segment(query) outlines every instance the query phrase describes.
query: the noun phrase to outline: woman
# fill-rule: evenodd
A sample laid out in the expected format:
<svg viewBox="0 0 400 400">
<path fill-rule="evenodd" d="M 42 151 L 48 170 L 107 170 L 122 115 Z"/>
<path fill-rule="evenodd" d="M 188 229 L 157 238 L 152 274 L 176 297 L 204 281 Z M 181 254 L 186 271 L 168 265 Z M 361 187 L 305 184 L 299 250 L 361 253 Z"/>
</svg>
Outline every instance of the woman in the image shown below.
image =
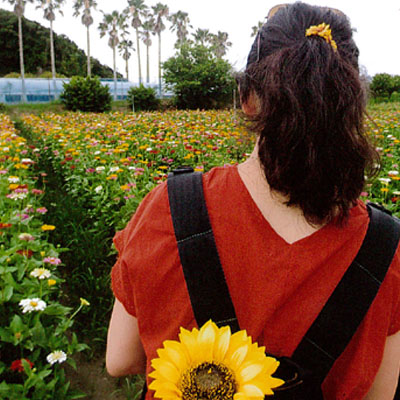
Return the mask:
<svg viewBox="0 0 400 400">
<path fill-rule="evenodd" d="M 340 11 L 296 3 L 274 8 L 256 38 L 249 55 L 245 72 L 239 80 L 242 107 L 258 136 L 257 145 L 248 160 L 237 166 L 215 168 L 204 175 L 203 184 L 207 206 L 221 262 L 240 325 L 256 341 L 276 356 L 290 356 L 315 318 L 359 250 L 367 229 L 369 218 L 364 204 L 358 199 L 365 183 L 364 173 L 372 174 L 378 156 L 363 134 L 365 95 L 358 71 L 358 54 L 348 19 Z M 190 329 L 196 325 L 181 269 L 170 213 L 166 185 L 162 184 L 145 198 L 126 228 L 114 236 L 119 258 L 112 272 L 113 289 L 116 299 L 109 330 L 106 361 L 109 374 L 119 376 L 151 371 L 150 362 L 166 338 L 176 340 L 180 326 Z M 400 254 L 398 250 L 376 298 L 352 340 L 328 374 L 322 386 L 325 399 L 393 399 L 399 374 L 400 350 Z M 155 392 L 149 391 L 146 398 L 152 399 Z"/>
</svg>

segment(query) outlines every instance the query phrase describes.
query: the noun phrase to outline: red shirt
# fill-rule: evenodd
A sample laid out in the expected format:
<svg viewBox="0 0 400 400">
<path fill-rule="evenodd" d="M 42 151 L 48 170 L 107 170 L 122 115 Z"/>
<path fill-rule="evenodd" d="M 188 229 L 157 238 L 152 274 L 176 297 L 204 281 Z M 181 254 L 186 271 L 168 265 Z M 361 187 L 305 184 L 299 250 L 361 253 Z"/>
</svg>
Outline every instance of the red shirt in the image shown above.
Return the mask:
<svg viewBox="0 0 400 400">
<path fill-rule="evenodd" d="M 235 166 L 227 166 L 213 169 L 204 175 L 204 192 L 217 247 L 240 326 L 260 345 L 264 345 L 267 351 L 277 356 L 291 355 L 333 291 L 360 248 L 368 226 L 368 214 L 365 206 L 361 201 L 351 209 L 347 224 L 343 227 L 329 224 L 310 235 L 292 244 L 285 242 L 271 227 L 262 215 L 244 185 Z M 112 271 L 112 287 L 116 297 L 130 314 L 137 317 L 142 341 L 147 357 L 147 373 L 150 373 L 150 361 L 157 356 L 156 351 L 166 339 L 177 340 L 180 326 L 190 329 L 196 325 L 182 271 L 170 213 L 166 183 L 163 183 L 148 194 L 125 229 L 115 234 L 114 243 L 120 255 Z M 323 384 L 325 399 L 350 399 L 359 400 L 366 395 L 378 370 L 383 354 L 386 337 L 400 331 L 400 254 L 398 249 L 389 271 L 367 315 L 349 345 L 334 365 Z M 146 398 L 153 399 L 151 391 Z"/>
</svg>

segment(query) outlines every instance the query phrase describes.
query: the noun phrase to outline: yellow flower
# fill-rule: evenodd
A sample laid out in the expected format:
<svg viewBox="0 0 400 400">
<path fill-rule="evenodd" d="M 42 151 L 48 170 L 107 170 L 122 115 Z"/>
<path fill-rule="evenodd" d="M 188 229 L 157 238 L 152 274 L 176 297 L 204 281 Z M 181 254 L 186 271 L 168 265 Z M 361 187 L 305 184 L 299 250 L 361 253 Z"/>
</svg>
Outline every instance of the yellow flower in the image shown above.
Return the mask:
<svg viewBox="0 0 400 400">
<path fill-rule="evenodd" d="M 320 23 L 322 24 L 310 26 L 306 31 L 305 37 L 306 36 L 311 36 L 316 35 L 321 37 L 325 39 L 325 41 L 331 45 L 335 52 L 337 49 L 337 45 L 335 41 L 333 40 L 330 25 L 325 23 Z"/>
<path fill-rule="evenodd" d="M 41 228 L 43 231 L 47 231 L 54 230 L 55 228 L 55 226 L 53 225 L 49 225 L 45 224 L 41 226 Z"/>
<path fill-rule="evenodd" d="M 90 306 L 90 304 L 86 299 L 82 298 L 80 298 L 80 302 L 82 306 Z"/>
<path fill-rule="evenodd" d="M 229 325 L 219 328 L 210 320 L 199 329 L 194 328 L 191 332 L 181 328 L 178 341 L 165 340 L 162 349 L 157 350 L 158 358 L 152 360 L 151 364 L 154 370 L 149 375 L 154 379 L 148 387 L 156 392 L 154 397 L 162 399 L 181 399 L 186 400 L 205 399 L 223 400 L 227 399 L 240 400 L 250 399 L 257 400 L 263 400 L 265 395 L 273 395 L 272 389 L 281 385 L 285 382 L 280 379 L 272 377 L 280 363 L 274 358 L 265 356 L 265 347 L 258 347 L 257 343 L 252 343 L 251 339 L 244 330 L 231 334 Z"/>
<path fill-rule="evenodd" d="M 47 284 L 48 282 L 48 286 L 52 286 L 56 284 L 56 280 L 52 279 L 48 279 Z"/>
</svg>

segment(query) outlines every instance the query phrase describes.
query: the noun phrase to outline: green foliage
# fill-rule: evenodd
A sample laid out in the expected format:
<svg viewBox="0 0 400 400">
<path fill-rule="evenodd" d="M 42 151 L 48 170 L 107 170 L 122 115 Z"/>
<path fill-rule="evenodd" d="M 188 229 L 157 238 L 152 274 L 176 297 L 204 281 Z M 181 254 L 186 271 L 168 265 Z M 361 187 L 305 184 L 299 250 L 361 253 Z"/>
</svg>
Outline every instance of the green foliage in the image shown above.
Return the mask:
<svg viewBox="0 0 400 400">
<path fill-rule="evenodd" d="M 60 94 L 60 99 L 68 110 L 77 111 L 102 112 L 111 110 L 111 104 L 112 98 L 108 86 L 103 86 L 98 77 L 82 77 L 76 76 L 71 78 L 70 82 L 63 84 L 64 91 Z"/>
<path fill-rule="evenodd" d="M 137 87 L 131 87 L 127 94 L 127 99 L 130 109 L 134 108 L 135 111 L 145 110 L 150 111 L 157 110 L 160 106 L 160 100 L 156 96 L 156 91 L 150 87 L 146 87 L 142 84 Z"/>
<path fill-rule="evenodd" d="M 35 76 L 40 75 L 43 71 L 47 71 L 51 70 L 50 54 L 50 36 L 49 29 L 35 22 L 22 18 L 23 45 L 25 70 L 27 74 L 31 73 Z M 12 12 L 0 9 L 0 76 L 3 76 L 11 72 L 20 70 L 18 32 L 18 21 L 16 15 Z M 85 52 L 77 47 L 67 36 L 54 33 L 54 42 L 56 58 L 56 71 L 61 74 L 69 77 L 75 75 L 86 76 L 87 72 L 87 58 Z M 113 73 L 112 69 L 101 64 L 98 60 L 91 58 L 91 64 L 92 74 L 104 78 L 113 78 Z"/>
<path fill-rule="evenodd" d="M 45 223 L 47 210 L 42 205 L 43 192 L 36 187 L 38 179 L 26 164 L 16 164 L 11 160 L 19 155 L 21 143 L 28 147 L 20 137 L 8 133 L 15 129 L 8 117 L 0 114 L 0 136 L 8 137 L 8 158 L 3 158 L 2 171 L 6 178 L 0 181 L 1 238 L 0 243 L 0 378 L 0 398 L 6 400 L 74 399 L 84 396 L 70 389 L 70 384 L 65 375 L 63 361 L 75 368 L 75 364 L 72 355 L 86 349 L 86 345 L 79 343 L 76 335 L 72 330 L 75 316 L 87 304 L 81 301 L 70 303 L 73 307 L 64 304 L 62 287 L 65 281 L 61 278 L 58 265 L 62 263 L 59 254 L 67 250 L 50 243 L 49 238 L 54 228 Z M 32 166 L 38 155 L 30 150 L 26 154 L 25 162 Z M 55 351 L 64 356 L 55 363 L 51 363 Z M 26 189 L 17 190 L 20 185 Z M 14 186 L 10 186 L 10 181 L 15 182 Z"/>
<path fill-rule="evenodd" d="M 164 78 L 167 87 L 175 93 L 175 103 L 178 108 L 203 109 L 221 108 L 226 106 L 231 102 L 233 89 L 235 85 L 231 70 L 230 64 L 226 61 L 216 57 L 209 49 L 202 45 L 196 44 L 185 43 L 179 49 L 177 54 L 169 59 L 163 64 Z"/>
<path fill-rule="evenodd" d="M 52 79 L 52 72 L 50 71 L 45 71 L 39 74 L 27 73 L 23 74 L 25 78 L 39 78 Z M 12 72 L 5 75 L 4 78 L 20 78 L 21 74 L 18 72 Z M 56 73 L 56 78 L 66 78 L 66 76 L 57 72 Z"/>
<path fill-rule="evenodd" d="M 396 91 L 392 93 L 390 97 L 390 101 L 393 102 L 400 102 L 400 93 Z"/>
<path fill-rule="evenodd" d="M 384 101 L 388 101 L 390 99 L 393 92 L 400 92 L 400 76 L 396 75 L 392 75 L 385 73 L 381 73 L 375 75 L 370 85 L 370 90 L 373 98 L 380 99 Z"/>
</svg>

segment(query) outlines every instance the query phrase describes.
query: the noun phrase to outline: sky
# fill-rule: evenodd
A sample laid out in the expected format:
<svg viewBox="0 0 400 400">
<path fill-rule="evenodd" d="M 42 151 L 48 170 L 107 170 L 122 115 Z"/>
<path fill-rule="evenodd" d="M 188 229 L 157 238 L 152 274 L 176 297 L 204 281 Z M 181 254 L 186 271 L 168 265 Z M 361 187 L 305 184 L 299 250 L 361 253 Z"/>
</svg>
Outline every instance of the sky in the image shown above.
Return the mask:
<svg viewBox="0 0 400 400">
<path fill-rule="evenodd" d="M 354 37 L 360 51 L 360 65 L 364 66 L 370 76 L 384 72 L 395 75 L 400 75 L 400 51 L 399 44 L 400 0 L 361 1 L 339 0 L 312 0 L 308 4 L 333 7 L 342 10 L 350 19 L 352 27 L 356 29 Z M 171 14 L 180 10 L 188 13 L 193 32 L 198 28 L 207 29 L 212 33 L 227 32 L 232 43 L 225 58 L 232 64 L 235 70 L 242 70 L 245 66 L 247 56 L 254 38 L 251 38 L 252 27 L 265 20 L 268 10 L 279 2 L 264 0 L 248 0 L 244 2 L 236 0 L 146 0 L 145 3 L 150 7 L 158 2 L 168 5 Z M 113 62 L 112 50 L 108 45 L 108 36 L 100 38 L 98 26 L 103 17 L 101 12 L 110 13 L 115 10 L 122 11 L 127 5 L 127 0 L 97 0 L 98 8 L 92 12 L 94 22 L 90 29 L 91 37 L 91 56 L 112 68 Z M 54 28 L 55 33 L 67 36 L 86 52 L 86 29 L 81 23 L 80 17 L 72 17 L 74 0 L 66 0 L 63 7 L 63 16 L 57 13 Z M 175 54 L 176 33 L 169 31 L 170 23 L 166 21 L 166 30 L 162 32 L 162 62 Z M 158 79 L 158 39 L 154 35 L 150 53 L 150 83 L 156 83 Z M 50 23 L 43 18 L 43 10 L 35 8 L 35 4 L 27 3 L 25 17 L 48 27 Z M 129 61 L 129 81 L 138 82 L 137 55 L 134 51 Z M 140 48 L 142 76 L 146 78 L 146 53 L 144 45 L 141 41 Z M 125 62 L 119 54 L 117 60 L 117 71 L 125 76 Z M 5 0 L 0 0 L 0 8 L 12 11 L 13 7 Z M 136 44 L 136 38 L 133 28 L 130 28 L 131 40 Z"/>
</svg>

